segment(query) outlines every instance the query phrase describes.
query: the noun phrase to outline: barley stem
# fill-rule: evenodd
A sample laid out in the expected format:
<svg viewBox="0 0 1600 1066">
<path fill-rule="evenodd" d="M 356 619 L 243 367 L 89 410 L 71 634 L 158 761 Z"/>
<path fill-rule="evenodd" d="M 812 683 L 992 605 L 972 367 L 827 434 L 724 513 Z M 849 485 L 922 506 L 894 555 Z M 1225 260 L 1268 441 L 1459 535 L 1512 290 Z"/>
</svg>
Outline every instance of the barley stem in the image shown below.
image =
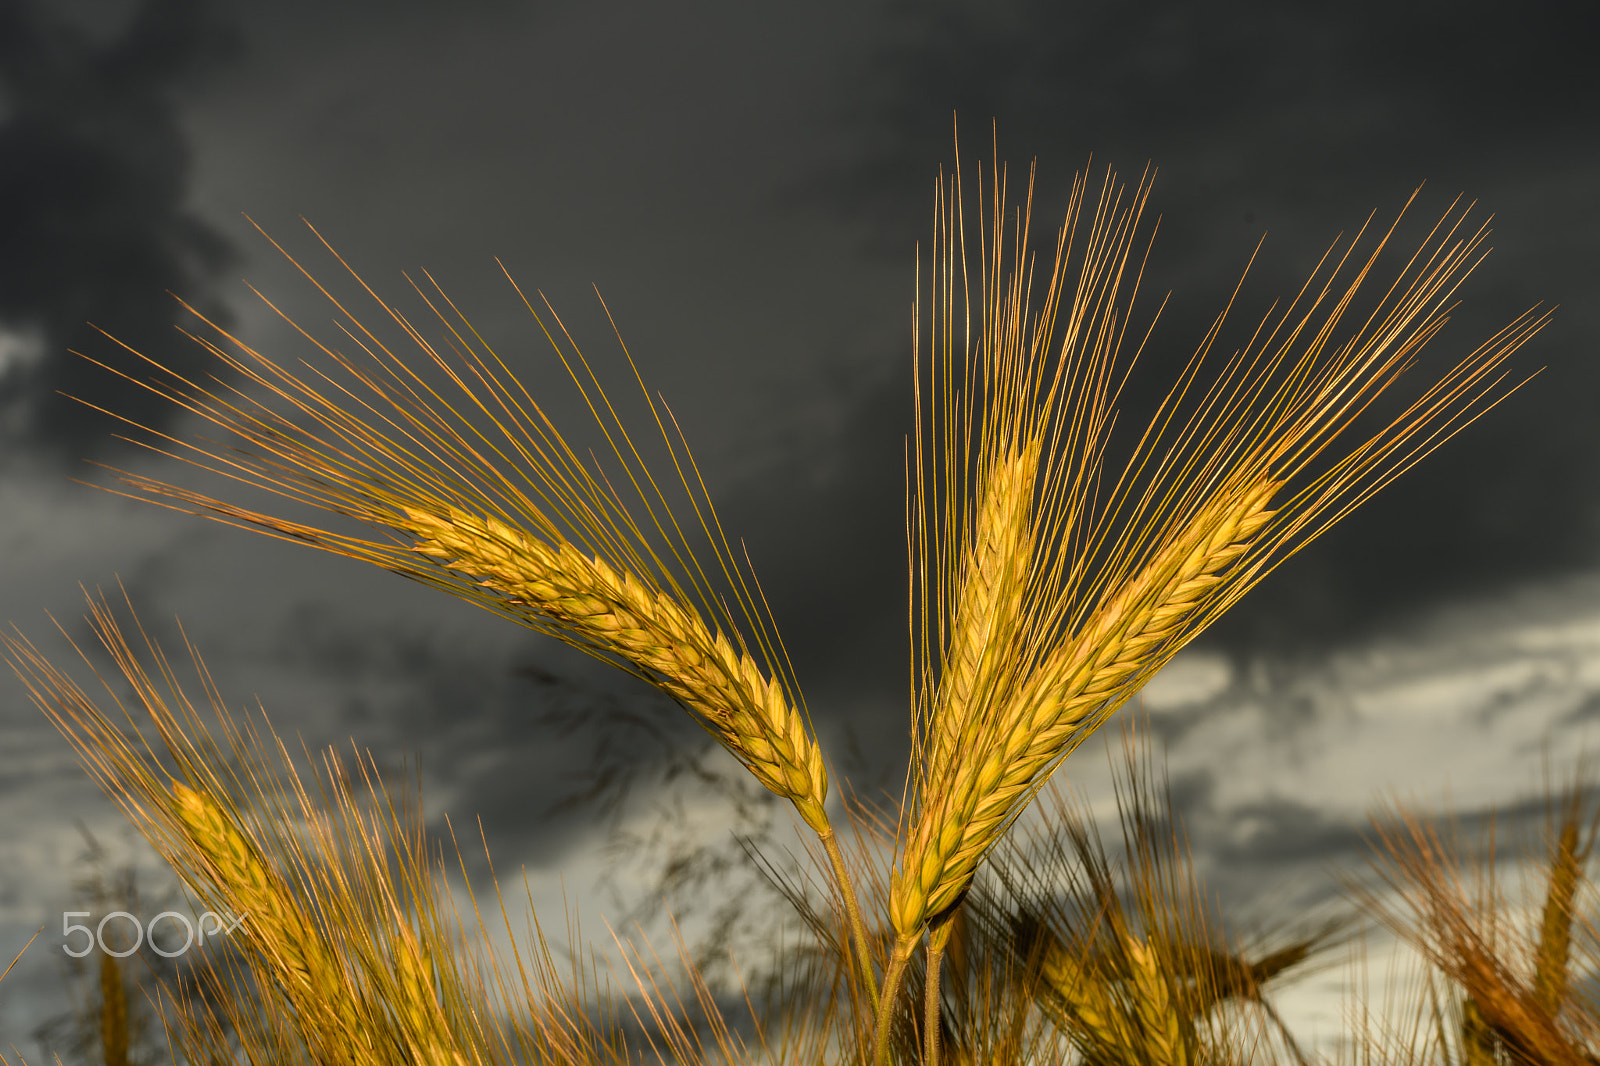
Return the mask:
<svg viewBox="0 0 1600 1066">
<path fill-rule="evenodd" d="M 940 983 L 944 950 L 954 926 L 953 910 L 935 922 L 930 929 L 927 949 L 924 1006 L 925 1048 L 925 1066 L 939 1066 L 941 1046 L 941 1000 Z"/>
<path fill-rule="evenodd" d="M 116 957 L 103 951 L 100 955 L 100 979 L 101 1001 L 100 1028 L 102 1049 L 105 1066 L 129 1066 L 129 1022 L 126 992 Z"/>
<path fill-rule="evenodd" d="M 901 935 L 896 942 L 887 967 L 881 996 L 878 1001 L 872 1048 L 868 1061 L 875 1066 L 884 1066 L 888 1061 L 888 1049 L 898 995 L 912 951 L 921 934 Z"/>
<path fill-rule="evenodd" d="M 828 857 L 841 894 L 861 975 L 869 996 L 869 1002 L 876 1006 L 878 998 L 878 990 L 864 922 L 858 900 L 841 850 L 834 829 L 829 825 L 818 833 Z"/>
</svg>

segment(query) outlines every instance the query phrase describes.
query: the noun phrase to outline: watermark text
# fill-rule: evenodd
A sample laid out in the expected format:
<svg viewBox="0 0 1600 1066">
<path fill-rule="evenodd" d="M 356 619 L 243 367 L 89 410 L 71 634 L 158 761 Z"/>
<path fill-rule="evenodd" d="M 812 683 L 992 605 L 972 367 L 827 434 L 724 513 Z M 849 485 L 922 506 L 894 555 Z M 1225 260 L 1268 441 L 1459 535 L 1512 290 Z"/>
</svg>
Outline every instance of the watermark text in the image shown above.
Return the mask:
<svg viewBox="0 0 1600 1066">
<path fill-rule="evenodd" d="M 103 953 L 118 958 L 127 957 L 140 949 L 148 938 L 150 949 L 167 958 L 177 958 L 197 944 L 203 946 L 208 934 L 214 937 L 229 935 L 245 921 L 246 916 L 220 915 L 212 911 L 204 911 L 195 923 L 182 913 L 170 910 L 161 912 L 145 923 L 128 911 L 108 912 L 92 929 L 86 925 L 74 923 L 71 919 L 91 917 L 89 911 L 63 912 L 63 935 L 70 938 L 75 932 L 84 932 L 86 939 L 81 949 L 76 951 L 70 940 L 63 944 L 63 951 L 70 956 L 81 959 L 98 946 Z M 132 945 L 121 950 L 115 950 L 107 944 L 105 935 L 106 925 L 114 919 L 121 919 L 131 926 L 133 937 Z M 183 945 L 175 950 L 166 950 L 155 938 L 156 925 L 165 919 L 183 927 L 185 934 Z"/>
</svg>

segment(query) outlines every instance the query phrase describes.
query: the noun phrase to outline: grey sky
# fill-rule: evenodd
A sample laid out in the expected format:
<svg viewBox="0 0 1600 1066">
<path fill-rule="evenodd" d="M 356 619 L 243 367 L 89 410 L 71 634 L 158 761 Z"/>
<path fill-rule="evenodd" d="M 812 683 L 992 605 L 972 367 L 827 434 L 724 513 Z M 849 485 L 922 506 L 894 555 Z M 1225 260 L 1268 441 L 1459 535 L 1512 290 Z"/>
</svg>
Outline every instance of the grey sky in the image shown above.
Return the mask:
<svg viewBox="0 0 1600 1066">
<path fill-rule="evenodd" d="M 532 634 L 387 574 L 100 494 L 67 479 L 106 483 L 87 456 L 184 482 L 178 465 L 119 449 L 111 420 L 54 396 L 66 388 L 157 426 L 172 413 L 65 352 L 132 366 L 86 319 L 190 374 L 211 364 L 175 331 L 171 288 L 270 352 L 300 353 L 239 277 L 321 329 L 330 317 L 240 214 L 245 212 L 322 274 L 336 268 L 297 220 L 305 216 L 383 293 L 404 297 L 403 271 L 429 270 L 535 387 L 560 385 L 554 363 L 493 261 L 550 298 L 600 368 L 620 359 L 592 288 L 605 297 L 648 383 L 667 397 L 701 462 L 728 529 L 748 543 L 826 744 L 860 744 L 865 779 L 891 784 L 905 748 L 904 435 L 910 430 L 910 315 L 916 242 L 929 239 L 932 182 L 950 160 L 953 111 L 970 161 L 988 157 L 992 119 L 1014 175 L 1039 158 L 1036 231 L 1054 227 L 1074 172 L 1090 159 L 1133 179 L 1153 161 L 1161 225 L 1143 302 L 1147 312 L 1171 289 L 1150 363 L 1152 384 L 1193 350 L 1264 232 L 1239 324 L 1290 294 L 1335 235 L 1392 215 L 1425 180 L 1414 222 L 1432 221 L 1460 191 L 1496 216 L 1494 246 L 1424 368 L 1454 361 L 1534 302 L 1562 306 L 1517 364 L 1546 373 L 1264 584 L 1158 682 L 1149 702 L 1219 873 L 1244 896 L 1248 870 L 1308 875 L 1340 853 L 1379 787 L 1426 789 L 1479 765 L 1490 775 L 1465 800 L 1482 805 L 1528 787 L 1540 737 L 1585 737 L 1600 684 L 1590 639 L 1596 511 L 1597 176 L 1596 17 L 1590 4 L 1229 3 L 665 5 L 127 2 L 0 1 L 0 422 L 9 436 L 0 466 L 1 616 L 54 652 L 47 618 L 81 614 L 77 585 L 127 585 L 141 616 L 170 638 L 178 615 L 236 705 L 259 696 L 280 728 L 319 744 L 353 736 L 394 761 L 419 751 L 430 809 L 485 819 L 499 861 L 582 878 L 598 870 L 594 819 L 543 816 L 597 738 L 553 738 L 540 715 L 602 703 L 659 714 L 686 744 L 698 736 L 667 703 Z M 74 818 L 116 824 L 15 685 L 0 682 L 0 808 L 13 832 L 0 835 L 0 930 L 32 930 L 60 909 Z M 641 733 L 604 754 L 620 767 L 660 767 L 658 743 Z M 1103 783 L 1092 744 L 1073 780 Z M 555 391 L 558 418 L 584 414 Z"/>
</svg>

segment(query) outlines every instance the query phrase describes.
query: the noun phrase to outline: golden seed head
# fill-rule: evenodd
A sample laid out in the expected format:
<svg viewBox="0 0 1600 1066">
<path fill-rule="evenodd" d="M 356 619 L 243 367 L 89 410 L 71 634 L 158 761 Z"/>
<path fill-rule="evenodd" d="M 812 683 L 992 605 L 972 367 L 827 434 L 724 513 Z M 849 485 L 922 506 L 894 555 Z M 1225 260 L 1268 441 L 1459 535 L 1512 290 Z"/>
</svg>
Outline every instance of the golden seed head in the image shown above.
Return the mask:
<svg viewBox="0 0 1600 1066">
<path fill-rule="evenodd" d="M 482 518 L 451 508 L 438 515 L 406 510 L 406 531 L 418 538 L 413 550 L 477 580 L 512 603 L 632 665 L 679 702 L 769 790 L 790 800 L 805 820 L 820 831 L 828 824 L 824 811 L 828 783 L 822 757 L 807 724 L 776 678 L 769 679 L 749 654 L 736 648 L 725 633 L 710 630 L 697 612 L 668 592 L 649 588 L 629 574 L 564 542 L 555 548 L 493 517 Z"/>
</svg>

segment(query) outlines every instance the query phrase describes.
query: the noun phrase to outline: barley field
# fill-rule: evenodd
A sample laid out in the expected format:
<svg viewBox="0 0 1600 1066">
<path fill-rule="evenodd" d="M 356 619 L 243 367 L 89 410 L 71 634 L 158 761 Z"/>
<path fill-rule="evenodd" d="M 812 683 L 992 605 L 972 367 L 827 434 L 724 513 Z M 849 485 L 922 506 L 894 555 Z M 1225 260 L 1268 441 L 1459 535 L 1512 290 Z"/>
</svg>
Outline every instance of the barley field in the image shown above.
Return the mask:
<svg viewBox="0 0 1600 1066">
<path fill-rule="evenodd" d="M 428 274 L 391 298 L 313 230 L 302 240 L 364 303 L 337 296 L 303 255 L 265 235 L 330 306 L 332 328 L 283 318 L 316 351 L 316 362 L 280 360 L 196 308 L 192 340 L 220 372 L 185 373 L 143 356 L 142 389 L 209 424 L 203 433 L 168 433 L 121 415 L 130 438 L 187 466 L 221 495 L 129 469 L 109 469 L 99 488 L 374 566 L 466 601 L 654 685 L 790 815 L 805 852 L 794 865 L 749 846 L 783 905 L 768 912 L 786 947 L 730 985 L 712 979 L 690 945 L 620 941 L 611 967 L 551 943 L 513 876 L 472 877 L 470 811 L 430 833 L 418 782 L 381 764 L 361 742 L 314 751 L 272 728 L 269 709 L 230 710 L 196 633 L 177 655 L 145 630 L 129 591 L 88 593 L 90 641 L 75 643 L 101 688 L 84 687 L 16 627 L 2 637 L 11 668 L 88 772 L 178 878 L 196 915 L 230 923 L 227 942 L 162 973 L 102 947 L 81 973 L 91 990 L 71 1026 L 85 1061 L 380 1063 L 856 1062 L 860 1064 L 1312 1062 L 1274 1004 L 1280 986 L 1332 965 L 1374 922 L 1413 947 L 1424 964 L 1400 1013 L 1351 1011 L 1338 1058 L 1368 1062 L 1585 1063 L 1598 1053 L 1587 867 L 1599 816 L 1581 764 L 1550 780 L 1546 837 L 1528 843 L 1530 877 L 1519 896 L 1494 877 L 1496 850 L 1397 802 L 1373 820 L 1370 878 L 1349 881 L 1350 909 L 1252 937 L 1220 912 L 1191 861 L 1136 700 L 1161 669 L 1277 567 L 1462 432 L 1533 376 L 1518 351 L 1550 321 L 1539 307 L 1512 317 L 1455 363 L 1425 357 L 1486 251 L 1487 226 L 1459 199 L 1400 248 L 1401 219 L 1379 216 L 1330 244 L 1315 269 L 1232 347 L 1222 342 L 1231 304 L 1147 411 L 1123 408 L 1159 327 L 1139 290 L 1153 245 L 1152 173 L 1128 183 L 1106 168 L 1072 177 L 1063 219 L 1034 218 L 1035 170 L 959 153 L 935 184 L 933 232 L 918 254 L 905 508 L 908 765 L 890 789 L 858 790 L 818 732 L 747 546 L 722 522 L 680 422 L 624 346 L 617 357 L 632 394 L 612 389 L 548 300 L 503 278 L 593 424 L 564 426 Z M 1075 752 L 1118 716 L 1122 738 L 1112 797 L 1071 797 Z M 1114 799 L 1121 840 L 1106 844 L 1095 812 Z M 92 893 L 102 908 L 132 891 L 100 880 Z"/>
</svg>

